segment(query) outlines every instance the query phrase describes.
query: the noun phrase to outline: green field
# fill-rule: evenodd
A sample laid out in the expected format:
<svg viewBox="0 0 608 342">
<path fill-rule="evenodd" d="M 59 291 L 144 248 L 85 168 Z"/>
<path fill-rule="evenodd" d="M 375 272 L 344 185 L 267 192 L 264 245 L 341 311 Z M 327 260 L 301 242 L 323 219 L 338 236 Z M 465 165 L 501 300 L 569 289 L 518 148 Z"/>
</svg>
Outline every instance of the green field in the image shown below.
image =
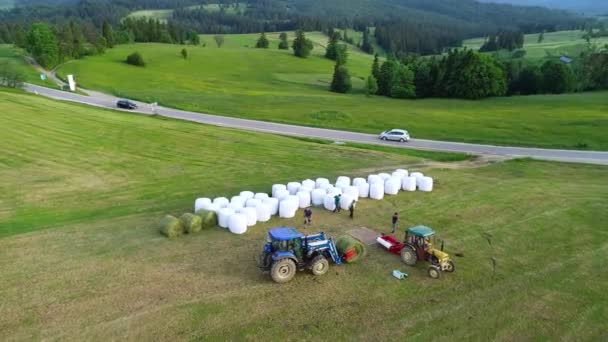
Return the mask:
<svg viewBox="0 0 608 342">
<path fill-rule="evenodd" d="M 600 92 L 556 96 L 548 95 L 542 96 L 491 98 L 479 101 L 432 99 L 410 101 L 376 97 L 367 98 L 363 93 L 363 79 L 368 76 L 373 57 L 351 48 L 348 66 L 353 76 L 354 93 L 346 95 L 335 94 L 328 91 L 334 63 L 322 57 L 327 37 L 320 33 L 307 34 L 316 44 L 313 54 L 309 59 L 298 59 L 290 52 L 276 49 L 278 33 L 269 33 L 271 50 L 253 49 L 258 34 L 226 35 L 224 47 L 218 49 L 211 35 L 200 36 L 206 47 L 189 47 L 189 60 L 183 60 L 180 55 L 181 46 L 157 44 L 141 44 L 122 46 L 109 50 L 104 55 L 91 57 L 69 63 L 59 70 L 60 75 L 73 73 L 82 87 L 101 90 L 118 95 L 188 110 L 278 122 L 377 133 L 388 128 L 405 127 L 416 138 L 510 145 L 576 149 L 581 148 L 608 150 L 608 136 L 604 133 L 608 128 L 608 92 Z M 135 68 L 122 62 L 133 51 L 140 51 L 148 64 L 146 68 Z"/>
<path fill-rule="evenodd" d="M 518 160 L 484 166 L 476 163 L 438 163 L 407 156 L 211 127 L 191 123 L 128 114 L 63 103 L 14 92 L 0 91 L 1 156 L 0 173 L 4 185 L 0 195 L 0 292 L 1 304 L 0 329 L 4 340 L 405 340 L 605 340 L 608 302 L 608 235 L 604 227 L 608 217 L 608 171 L 606 167 Z M 160 237 L 155 224 L 163 214 L 190 211 L 195 196 L 231 195 L 245 189 L 269 191 L 270 184 L 321 176 L 362 175 L 398 167 L 422 171 L 436 178 L 434 193 L 405 193 L 380 201 L 361 200 L 355 219 L 316 210 L 308 234 L 323 230 L 337 237 L 352 228 L 364 226 L 387 232 L 391 213 L 400 210 L 402 227 L 423 223 L 435 228 L 446 241 L 446 251 L 465 255 L 456 259 L 456 272 L 436 281 L 426 276 L 424 267 L 404 267 L 398 257 L 372 246 L 362 263 L 335 267 L 325 276 L 316 278 L 303 271 L 289 284 L 278 286 L 256 268 L 254 258 L 260 250 L 266 229 L 280 225 L 300 226 L 300 217 L 256 225 L 244 236 L 235 236 L 217 228 L 173 241 Z M 394 268 L 408 272 L 410 277 L 400 282 L 389 275 Z"/>
<path fill-rule="evenodd" d="M 583 37 L 584 32 L 577 30 L 572 31 L 568 31 L 548 32 L 544 34 L 544 39 L 542 43 L 538 43 L 539 34 L 531 34 L 525 35 L 524 48 L 526 52 L 525 58 L 534 62 L 540 62 L 549 59 L 557 59 L 562 56 L 568 56 L 576 59 L 587 47 L 587 44 Z M 477 50 L 481 47 L 484 42 L 485 38 L 475 38 L 463 42 L 464 46 Z M 599 46 L 608 45 L 608 37 L 594 39 L 591 41 Z"/>
<path fill-rule="evenodd" d="M 23 56 L 23 52 L 15 48 L 11 45 L 5 44 L 0 44 L 0 64 L 7 62 L 13 64 L 22 71 L 25 77 L 26 82 L 40 85 L 50 87 L 56 87 L 56 85 L 51 81 L 47 79 L 43 82 L 40 78 L 40 73 L 33 68 L 24 60 Z"/>
<path fill-rule="evenodd" d="M 172 9 L 157 9 L 155 10 L 141 10 L 130 13 L 128 17 L 135 18 L 149 18 L 158 19 L 164 21 L 172 17 L 173 11 Z M 185 7 L 188 9 L 197 9 L 202 7 L 208 12 L 220 12 L 220 4 L 203 4 L 201 5 L 196 5 Z M 225 9 L 225 13 L 230 14 L 236 14 L 240 11 L 246 11 L 246 4 L 240 3 L 236 6 L 230 6 Z"/>
</svg>

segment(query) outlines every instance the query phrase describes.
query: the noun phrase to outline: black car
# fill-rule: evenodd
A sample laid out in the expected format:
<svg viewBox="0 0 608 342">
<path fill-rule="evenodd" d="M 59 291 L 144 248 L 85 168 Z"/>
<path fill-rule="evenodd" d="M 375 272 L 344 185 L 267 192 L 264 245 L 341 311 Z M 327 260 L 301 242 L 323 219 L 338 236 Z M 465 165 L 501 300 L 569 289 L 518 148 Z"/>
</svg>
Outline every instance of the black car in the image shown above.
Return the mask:
<svg viewBox="0 0 608 342">
<path fill-rule="evenodd" d="M 117 105 L 118 108 L 128 109 L 131 110 L 137 109 L 137 105 L 134 103 L 128 100 L 119 100 L 116 105 Z"/>
</svg>

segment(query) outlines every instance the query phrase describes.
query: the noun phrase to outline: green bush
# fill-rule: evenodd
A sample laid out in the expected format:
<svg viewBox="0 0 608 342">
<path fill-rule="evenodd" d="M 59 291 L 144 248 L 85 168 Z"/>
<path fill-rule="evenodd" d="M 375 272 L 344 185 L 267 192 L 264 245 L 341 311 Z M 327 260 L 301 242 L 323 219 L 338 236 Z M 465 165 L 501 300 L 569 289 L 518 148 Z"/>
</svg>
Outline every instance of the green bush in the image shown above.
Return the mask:
<svg viewBox="0 0 608 342">
<path fill-rule="evenodd" d="M 128 64 L 141 67 L 145 67 L 145 62 L 142 56 L 139 52 L 134 52 L 127 57 L 126 62 Z"/>
</svg>

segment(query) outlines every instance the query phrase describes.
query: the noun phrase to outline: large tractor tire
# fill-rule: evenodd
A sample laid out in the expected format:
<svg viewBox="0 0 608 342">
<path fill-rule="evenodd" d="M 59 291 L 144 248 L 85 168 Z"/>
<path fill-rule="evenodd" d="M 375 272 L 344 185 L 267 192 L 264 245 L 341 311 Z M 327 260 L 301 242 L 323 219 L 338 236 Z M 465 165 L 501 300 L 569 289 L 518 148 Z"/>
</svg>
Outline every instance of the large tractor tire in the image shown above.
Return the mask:
<svg viewBox="0 0 608 342">
<path fill-rule="evenodd" d="M 445 272 L 447 272 L 451 273 L 455 271 L 455 266 L 453 262 L 452 261 L 448 261 L 446 265 Z"/>
<path fill-rule="evenodd" d="M 312 260 L 310 268 L 313 275 L 318 276 L 323 275 L 327 273 L 329 269 L 329 263 L 327 259 L 322 255 L 318 255 Z"/>
<path fill-rule="evenodd" d="M 401 259 L 406 265 L 413 266 L 417 263 L 418 259 L 416 252 L 414 249 L 408 246 L 405 246 L 401 251 Z"/>
<path fill-rule="evenodd" d="M 286 283 L 292 280 L 295 275 L 297 270 L 296 265 L 294 261 L 288 258 L 284 258 L 274 263 L 271 269 L 271 277 L 275 282 L 280 283 Z"/>
<path fill-rule="evenodd" d="M 439 279 L 441 276 L 441 272 L 440 267 L 433 265 L 429 267 L 427 272 L 430 277 L 434 279 Z"/>
</svg>

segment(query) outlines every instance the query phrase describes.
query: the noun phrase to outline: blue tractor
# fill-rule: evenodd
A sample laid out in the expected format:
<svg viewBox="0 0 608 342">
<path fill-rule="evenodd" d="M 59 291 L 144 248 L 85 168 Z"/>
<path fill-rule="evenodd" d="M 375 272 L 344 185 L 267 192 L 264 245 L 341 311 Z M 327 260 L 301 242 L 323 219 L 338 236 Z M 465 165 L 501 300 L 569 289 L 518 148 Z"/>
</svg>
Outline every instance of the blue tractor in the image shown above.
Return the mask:
<svg viewBox="0 0 608 342">
<path fill-rule="evenodd" d="M 297 270 L 304 270 L 309 269 L 315 275 L 322 275 L 328 272 L 329 268 L 329 259 L 338 265 L 342 264 L 342 259 L 338 253 L 333 239 L 327 238 L 323 232 L 317 234 L 306 236 L 300 233 L 294 228 L 286 228 L 282 227 L 269 230 L 264 248 L 259 261 L 261 270 L 270 271 L 271 278 L 278 283 L 286 283 L 293 279 Z"/>
</svg>

